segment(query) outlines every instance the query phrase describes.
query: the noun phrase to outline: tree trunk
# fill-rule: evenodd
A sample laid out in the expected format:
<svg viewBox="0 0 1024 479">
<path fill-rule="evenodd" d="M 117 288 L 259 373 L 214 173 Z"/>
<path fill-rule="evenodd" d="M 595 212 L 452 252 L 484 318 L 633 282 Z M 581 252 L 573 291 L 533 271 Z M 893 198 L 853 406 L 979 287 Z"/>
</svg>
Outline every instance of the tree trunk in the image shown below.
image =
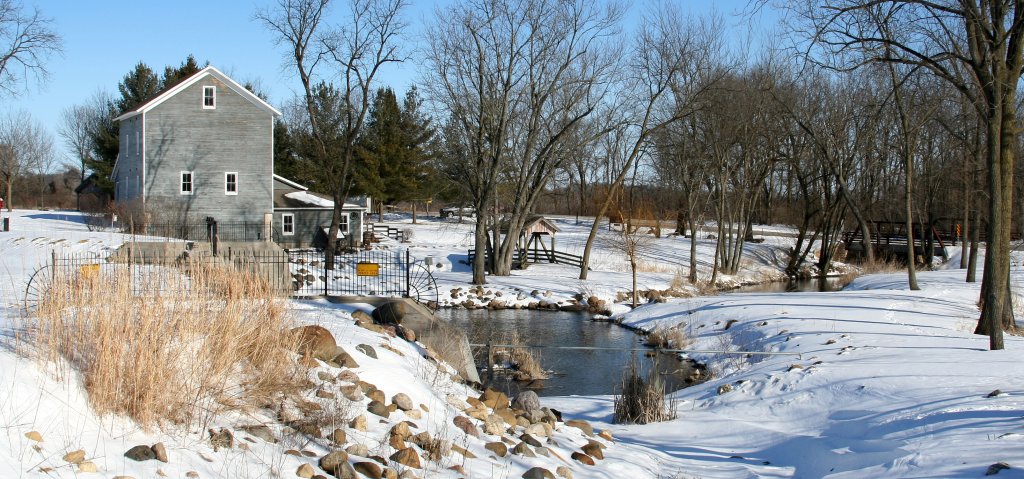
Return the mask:
<svg viewBox="0 0 1024 479">
<path fill-rule="evenodd" d="M 474 253 L 475 255 L 472 267 L 472 283 L 476 285 L 482 285 L 486 283 L 486 262 L 488 235 L 486 217 L 481 210 L 477 210 L 482 212 L 478 215 L 475 227 Z"/>
<path fill-rule="evenodd" d="M 913 221 L 912 217 L 913 211 L 913 187 L 912 183 L 913 179 L 913 163 L 908 150 L 904 155 L 905 177 L 905 226 L 907 230 L 907 266 L 909 289 L 913 291 L 920 290 L 917 279 L 916 272 L 916 249 L 914 245 L 914 240 Z M 904 147 L 909 148 L 909 143 Z M 926 251 L 925 254 L 931 254 Z"/>
<path fill-rule="evenodd" d="M 976 269 L 978 261 L 980 228 L 978 215 L 975 213 L 974 227 L 971 231 L 969 261 L 968 260 L 966 282 L 971 283 L 976 282 Z"/>
<path fill-rule="evenodd" d="M 688 279 L 691 284 L 696 284 L 698 280 L 697 259 L 697 236 L 696 232 L 697 222 L 691 215 L 690 228 L 691 233 L 690 238 L 690 248 L 689 271 Z"/>
</svg>

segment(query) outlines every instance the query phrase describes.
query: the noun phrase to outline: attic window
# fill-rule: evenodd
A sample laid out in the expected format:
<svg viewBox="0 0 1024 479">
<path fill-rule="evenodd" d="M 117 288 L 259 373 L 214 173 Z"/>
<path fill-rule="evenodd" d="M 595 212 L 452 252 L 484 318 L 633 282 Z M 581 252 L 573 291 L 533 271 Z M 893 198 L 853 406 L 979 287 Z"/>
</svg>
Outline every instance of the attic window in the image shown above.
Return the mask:
<svg viewBox="0 0 1024 479">
<path fill-rule="evenodd" d="M 216 105 L 216 86 L 203 86 L 203 109 L 215 109 Z"/>
</svg>

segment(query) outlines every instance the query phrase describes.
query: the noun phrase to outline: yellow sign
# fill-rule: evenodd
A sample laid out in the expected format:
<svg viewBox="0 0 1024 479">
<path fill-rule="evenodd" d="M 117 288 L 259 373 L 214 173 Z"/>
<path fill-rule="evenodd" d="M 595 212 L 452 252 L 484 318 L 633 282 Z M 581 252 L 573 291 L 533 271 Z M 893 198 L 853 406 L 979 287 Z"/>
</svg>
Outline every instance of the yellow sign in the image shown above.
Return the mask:
<svg viewBox="0 0 1024 479">
<path fill-rule="evenodd" d="M 380 265 L 377 263 L 360 262 L 362 263 L 357 263 L 356 268 L 357 276 L 378 276 L 379 274 Z"/>
<path fill-rule="evenodd" d="M 97 277 L 99 273 L 100 269 L 100 264 L 90 264 L 86 265 L 80 265 L 80 274 L 82 278 L 87 280 L 91 280 Z"/>
</svg>

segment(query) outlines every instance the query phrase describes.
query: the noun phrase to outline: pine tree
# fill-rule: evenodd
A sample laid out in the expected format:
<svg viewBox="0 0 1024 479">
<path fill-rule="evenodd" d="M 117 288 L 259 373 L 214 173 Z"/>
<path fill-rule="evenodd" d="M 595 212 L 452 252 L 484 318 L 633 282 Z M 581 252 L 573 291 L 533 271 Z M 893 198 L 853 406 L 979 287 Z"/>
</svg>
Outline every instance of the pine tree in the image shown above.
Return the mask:
<svg viewBox="0 0 1024 479">
<path fill-rule="evenodd" d="M 356 175 L 359 191 L 378 198 L 378 204 L 415 200 L 423 197 L 427 177 L 426 168 L 429 157 L 428 148 L 433 137 L 430 121 L 422 112 L 417 90 L 413 87 L 406 95 L 400 108 L 396 96 L 391 88 L 381 88 L 376 94 L 365 129 L 359 144 L 359 168 Z"/>
</svg>

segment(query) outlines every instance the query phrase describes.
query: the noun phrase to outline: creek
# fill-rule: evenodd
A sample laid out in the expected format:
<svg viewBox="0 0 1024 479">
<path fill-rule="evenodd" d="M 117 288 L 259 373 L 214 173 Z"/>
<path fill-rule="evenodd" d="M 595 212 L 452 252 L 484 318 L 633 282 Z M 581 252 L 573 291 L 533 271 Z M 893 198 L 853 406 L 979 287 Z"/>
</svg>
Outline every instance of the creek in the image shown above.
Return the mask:
<svg viewBox="0 0 1024 479">
<path fill-rule="evenodd" d="M 588 313 L 559 312 L 524 310 L 470 310 L 457 308 L 439 310 L 436 315 L 466 332 L 471 344 L 486 344 L 489 339 L 492 345 L 507 344 L 514 334 L 522 344 L 527 345 L 543 367 L 550 371 L 550 377 L 541 381 L 521 382 L 513 380 L 511 375 L 499 370 L 489 380 L 486 368 L 486 347 L 472 347 L 481 377 L 486 386 L 501 390 L 513 396 L 523 389 L 533 389 L 540 396 L 589 395 L 611 395 L 619 392 L 624 372 L 634 356 L 643 374 L 656 366 L 661 379 L 665 381 L 666 391 L 674 391 L 692 384 L 693 363 L 679 360 L 675 354 L 660 353 L 655 364 L 653 350 L 643 347 L 644 337 L 629 329 L 610 322 L 593 321 Z M 722 293 L 729 294 L 777 292 L 834 291 L 844 286 L 839 278 L 822 278 L 785 281 L 746 286 Z M 558 347 L 571 347 L 575 349 L 562 349 Z"/>
<path fill-rule="evenodd" d="M 514 332 L 525 345 L 538 347 L 529 348 L 544 368 L 551 371 L 549 379 L 527 383 L 515 381 L 509 375 L 498 372 L 488 385 L 485 347 L 473 347 L 481 377 L 487 386 L 504 391 L 513 396 L 523 389 L 533 389 L 539 396 L 594 395 L 614 394 L 619 391 L 624 370 L 635 354 L 638 365 L 646 373 L 655 362 L 645 354 L 642 336 L 617 324 L 591 320 L 589 314 L 583 313 L 518 310 L 490 310 L 442 309 L 436 313 L 442 319 L 449 321 L 467 333 L 471 343 L 484 344 L 491 338 L 492 344 L 505 344 Z M 673 391 L 686 386 L 686 379 L 692 372 L 691 364 L 678 360 L 674 355 L 662 353 L 657 362 L 659 376 L 666 382 L 666 391 Z M 595 349 L 558 349 L 559 346 L 582 347 Z"/>
</svg>

